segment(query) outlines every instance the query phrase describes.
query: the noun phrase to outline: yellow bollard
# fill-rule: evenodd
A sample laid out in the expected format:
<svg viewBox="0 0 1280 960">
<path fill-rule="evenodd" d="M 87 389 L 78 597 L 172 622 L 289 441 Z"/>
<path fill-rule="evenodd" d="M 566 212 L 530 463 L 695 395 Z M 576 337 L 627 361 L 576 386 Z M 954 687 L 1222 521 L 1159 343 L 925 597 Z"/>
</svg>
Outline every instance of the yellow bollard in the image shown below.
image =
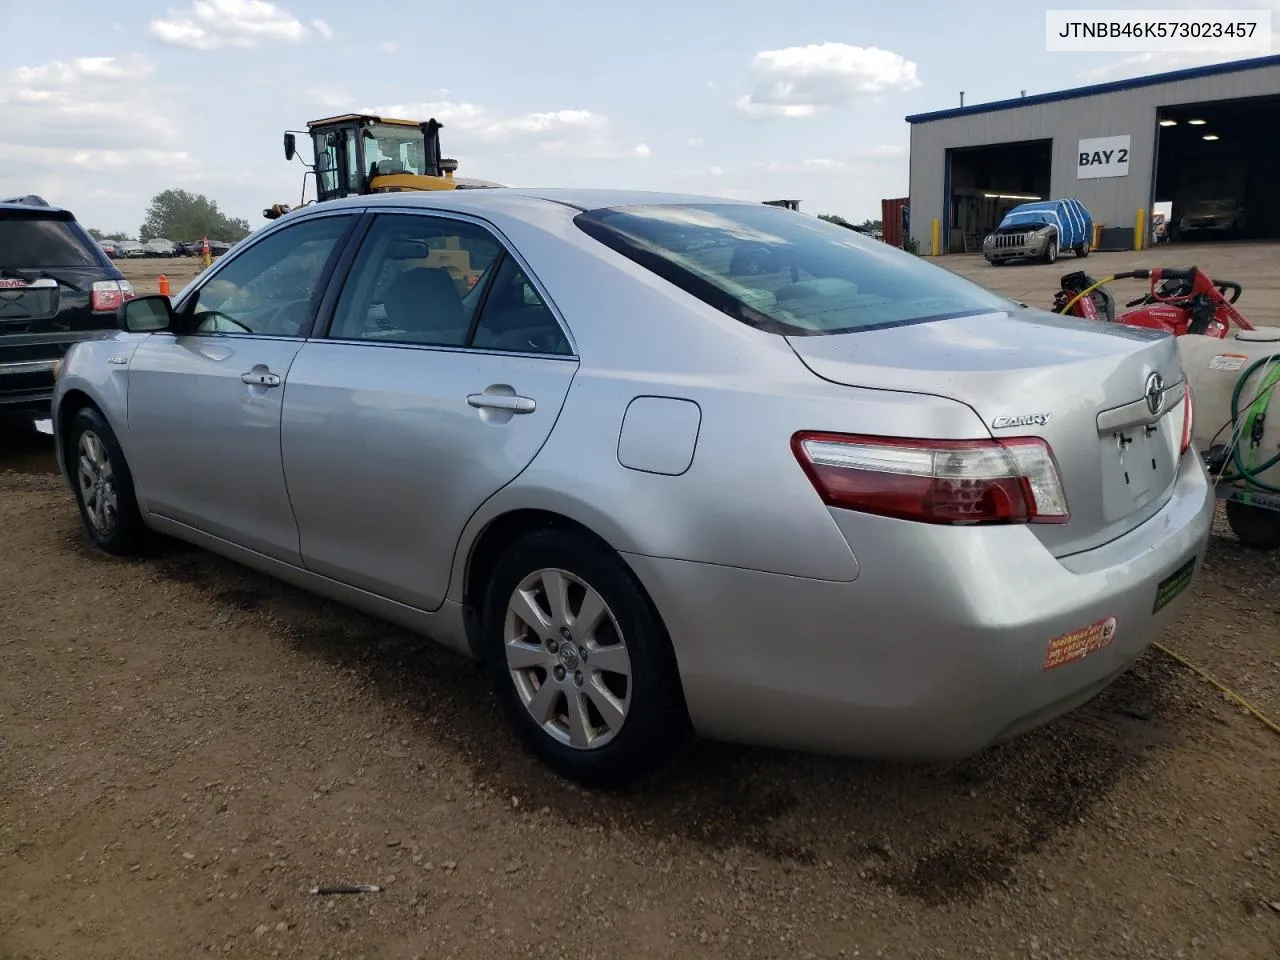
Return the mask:
<svg viewBox="0 0 1280 960">
<path fill-rule="evenodd" d="M 159 293 L 164 296 L 169 296 L 171 292 L 169 278 L 165 275 L 160 275 L 157 279 L 158 283 Z"/>
<path fill-rule="evenodd" d="M 940 220 L 936 218 L 931 221 L 931 255 L 935 257 L 939 256 L 941 251 L 941 243 Z"/>
<path fill-rule="evenodd" d="M 1135 227 L 1134 249 L 1140 251 L 1144 249 L 1145 233 L 1145 209 L 1139 208 L 1137 211 Z"/>
</svg>

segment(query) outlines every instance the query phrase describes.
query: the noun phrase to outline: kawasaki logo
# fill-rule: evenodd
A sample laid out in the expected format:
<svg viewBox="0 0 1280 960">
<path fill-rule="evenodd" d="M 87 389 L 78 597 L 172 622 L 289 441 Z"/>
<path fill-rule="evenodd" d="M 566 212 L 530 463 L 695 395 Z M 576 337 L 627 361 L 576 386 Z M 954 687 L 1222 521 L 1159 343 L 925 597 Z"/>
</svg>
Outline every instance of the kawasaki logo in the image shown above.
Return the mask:
<svg viewBox="0 0 1280 960">
<path fill-rule="evenodd" d="M 1048 423 L 1052 415 L 1051 413 L 1037 413 L 1016 416 L 998 417 L 993 420 L 991 425 L 993 429 L 1027 426 L 1043 426 Z"/>
</svg>

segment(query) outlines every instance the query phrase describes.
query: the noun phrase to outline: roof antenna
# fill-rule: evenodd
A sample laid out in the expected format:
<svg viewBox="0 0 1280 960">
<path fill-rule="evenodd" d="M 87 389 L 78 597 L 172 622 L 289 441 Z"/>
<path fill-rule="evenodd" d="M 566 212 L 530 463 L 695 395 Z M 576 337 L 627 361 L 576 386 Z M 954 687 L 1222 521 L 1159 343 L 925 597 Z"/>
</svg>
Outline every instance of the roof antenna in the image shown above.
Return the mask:
<svg viewBox="0 0 1280 960">
<path fill-rule="evenodd" d="M 960 107 L 963 108 L 964 104 L 964 91 L 960 91 Z"/>
</svg>

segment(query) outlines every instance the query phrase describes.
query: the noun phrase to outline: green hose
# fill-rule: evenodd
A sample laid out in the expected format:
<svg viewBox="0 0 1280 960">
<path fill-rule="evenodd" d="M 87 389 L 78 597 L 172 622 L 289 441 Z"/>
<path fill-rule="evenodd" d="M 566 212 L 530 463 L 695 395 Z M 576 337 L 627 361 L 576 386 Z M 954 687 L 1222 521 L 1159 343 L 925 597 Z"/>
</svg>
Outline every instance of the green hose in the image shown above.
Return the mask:
<svg viewBox="0 0 1280 960">
<path fill-rule="evenodd" d="M 1242 439 L 1251 432 L 1257 420 L 1265 416 L 1276 387 L 1280 380 L 1280 364 L 1273 366 L 1263 379 L 1260 389 L 1248 409 L 1244 429 L 1237 434 L 1234 428 L 1240 419 L 1239 401 L 1245 384 L 1256 370 L 1266 365 L 1280 362 L 1280 354 L 1273 354 L 1257 360 L 1246 369 L 1238 379 L 1233 391 L 1231 401 L 1231 422 L 1233 435 Z M 1250 462 L 1246 467 L 1241 452 L 1242 443 L 1236 441 L 1232 446 L 1232 464 L 1238 472 L 1229 476 L 1224 475 L 1220 479 L 1225 482 L 1245 480 L 1247 484 L 1267 492 L 1280 494 L 1280 487 L 1260 480 L 1258 476 L 1280 463 L 1280 451 L 1259 464 L 1255 462 L 1258 452 L 1257 445 L 1250 444 Z"/>
</svg>

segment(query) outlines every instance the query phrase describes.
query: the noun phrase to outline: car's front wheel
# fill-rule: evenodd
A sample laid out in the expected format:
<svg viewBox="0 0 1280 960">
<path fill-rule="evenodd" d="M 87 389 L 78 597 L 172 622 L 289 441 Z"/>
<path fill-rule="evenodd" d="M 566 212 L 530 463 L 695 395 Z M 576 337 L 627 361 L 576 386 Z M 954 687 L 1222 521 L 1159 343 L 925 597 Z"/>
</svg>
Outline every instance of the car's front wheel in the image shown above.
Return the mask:
<svg viewBox="0 0 1280 960">
<path fill-rule="evenodd" d="M 146 532 L 136 500 L 131 474 L 115 434 L 101 413 L 92 407 L 86 407 L 74 414 L 66 440 L 66 457 L 77 503 L 86 532 L 94 545 L 108 553 L 121 556 L 136 553 L 143 545 Z"/>
<path fill-rule="evenodd" d="M 613 551 L 585 536 L 556 528 L 534 532 L 513 543 L 498 561 L 489 578 L 483 619 L 484 651 L 498 698 L 526 744 L 545 762 L 565 776 L 589 786 L 614 787 L 645 777 L 670 761 L 692 737 L 671 644 L 661 620 L 632 573 Z"/>
<path fill-rule="evenodd" d="M 1058 255 L 1058 243 L 1056 238 L 1050 238 L 1048 242 L 1044 256 L 1044 262 L 1048 264 L 1052 264 L 1056 262 Z"/>
</svg>

